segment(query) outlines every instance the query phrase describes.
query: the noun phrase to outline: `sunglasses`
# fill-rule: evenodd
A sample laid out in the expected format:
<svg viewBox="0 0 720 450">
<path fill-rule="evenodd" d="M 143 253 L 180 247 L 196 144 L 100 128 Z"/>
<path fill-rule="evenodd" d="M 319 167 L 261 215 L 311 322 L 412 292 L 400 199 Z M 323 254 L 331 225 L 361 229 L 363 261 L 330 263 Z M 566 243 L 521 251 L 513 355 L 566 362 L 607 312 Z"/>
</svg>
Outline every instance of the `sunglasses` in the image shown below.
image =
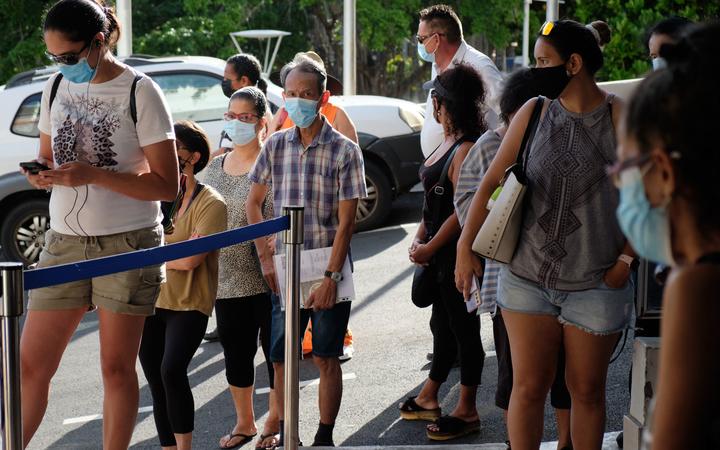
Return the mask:
<svg viewBox="0 0 720 450">
<path fill-rule="evenodd" d="M 71 52 L 65 53 L 61 55 L 55 55 L 45 50 L 45 55 L 52 61 L 58 64 L 67 65 L 74 65 L 78 63 L 80 59 L 80 55 L 91 45 L 92 41 L 85 44 L 79 51 L 75 53 Z"/>
<path fill-rule="evenodd" d="M 238 120 L 245 123 L 249 123 L 253 124 L 257 122 L 260 118 L 258 115 L 250 113 L 245 113 L 237 114 L 226 112 L 224 115 L 224 120 L 227 121 Z"/>
</svg>

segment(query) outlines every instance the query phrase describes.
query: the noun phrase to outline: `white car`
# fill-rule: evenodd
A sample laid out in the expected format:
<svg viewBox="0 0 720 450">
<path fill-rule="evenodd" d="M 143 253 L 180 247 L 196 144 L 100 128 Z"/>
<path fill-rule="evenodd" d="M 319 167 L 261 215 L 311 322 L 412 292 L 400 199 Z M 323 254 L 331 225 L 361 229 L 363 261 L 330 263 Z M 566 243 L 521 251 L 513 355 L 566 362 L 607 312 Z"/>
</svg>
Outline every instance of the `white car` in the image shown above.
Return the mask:
<svg viewBox="0 0 720 450">
<path fill-rule="evenodd" d="M 58 68 L 48 67 L 18 74 L 0 88 L 0 163 L 0 244 L 6 258 L 30 263 L 36 260 L 44 241 L 44 231 L 49 228 L 48 196 L 45 192 L 33 189 L 19 172 L 18 163 L 36 158 L 39 144 L 38 118 L 41 93 L 46 81 Z M 332 97 L 335 104 L 343 107 L 356 125 L 364 157 L 369 196 L 358 208 L 357 225 L 359 230 L 377 227 L 387 218 L 394 197 L 412 188 L 418 181 L 418 169 L 423 160 L 419 140 L 424 111 L 419 105 L 399 99 L 371 96 Z M 209 57 L 178 57 L 150 58 L 130 57 L 122 61 L 153 78 L 163 90 L 175 121 L 185 119 L 196 121 L 207 131 L 213 142 L 213 147 L 217 147 L 223 125 L 222 118 L 229 102 L 220 88 L 226 61 Z M 282 88 L 268 81 L 268 98 L 274 112 L 282 103 Z"/>
</svg>

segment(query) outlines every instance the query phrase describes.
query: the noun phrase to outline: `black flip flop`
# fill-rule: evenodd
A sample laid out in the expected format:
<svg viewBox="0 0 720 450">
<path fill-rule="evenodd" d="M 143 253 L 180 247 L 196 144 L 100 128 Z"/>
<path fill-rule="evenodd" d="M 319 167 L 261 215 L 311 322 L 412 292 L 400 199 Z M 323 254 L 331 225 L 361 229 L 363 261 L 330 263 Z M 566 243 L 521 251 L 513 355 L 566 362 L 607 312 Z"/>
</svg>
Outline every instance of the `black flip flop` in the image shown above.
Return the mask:
<svg viewBox="0 0 720 450">
<path fill-rule="evenodd" d="M 418 405 L 415 401 L 416 396 L 410 396 L 399 406 L 401 418 L 407 420 L 421 420 L 432 421 L 438 419 L 441 415 L 441 408 L 428 409 Z"/>
<path fill-rule="evenodd" d="M 471 422 L 467 422 L 459 418 L 451 416 L 442 416 L 434 421 L 434 424 L 438 427 L 439 431 L 433 431 L 427 430 L 427 437 L 432 440 L 439 441 L 445 441 L 455 439 L 473 433 L 480 431 L 480 420 L 476 420 Z"/>
<path fill-rule="evenodd" d="M 229 442 L 236 438 L 242 438 L 235 445 L 229 446 L 219 446 L 219 448 L 224 449 L 233 449 L 244 445 L 253 440 L 257 434 L 249 435 L 241 433 L 234 434 L 232 431 L 228 434 L 229 438 L 226 442 Z"/>
<path fill-rule="evenodd" d="M 258 450 L 272 449 L 277 447 L 279 442 L 280 442 L 280 432 L 277 432 L 273 433 L 261 434 L 259 437 L 259 442 L 261 445 L 263 441 L 271 437 L 277 436 L 277 441 L 275 445 L 267 447 L 259 446 L 256 443 L 255 449 Z"/>
</svg>

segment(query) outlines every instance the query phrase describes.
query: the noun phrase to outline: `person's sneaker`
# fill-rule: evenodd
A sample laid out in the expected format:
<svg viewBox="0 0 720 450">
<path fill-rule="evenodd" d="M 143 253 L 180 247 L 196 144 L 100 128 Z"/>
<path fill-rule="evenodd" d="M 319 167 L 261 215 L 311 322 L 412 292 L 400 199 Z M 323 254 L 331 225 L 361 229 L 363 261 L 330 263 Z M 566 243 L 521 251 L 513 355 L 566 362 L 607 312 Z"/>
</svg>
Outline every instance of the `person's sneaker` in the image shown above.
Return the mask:
<svg viewBox="0 0 720 450">
<path fill-rule="evenodd" d="M 343 354 L 339 358 L 340 361 L 346 361 L 352 358 L 354 354 L 353 340 L 353 336 L 351 331 L 348 327 L 345 334 L 343 346 Z"/>
<path fill-rule="evenodd" d="M 217 328 L 216 328 L 211 331 L 206 333 L 204 336 L 204 340 L 210 342 L 214 342 L 219 340 L 219 336 Z"/>
</svg>

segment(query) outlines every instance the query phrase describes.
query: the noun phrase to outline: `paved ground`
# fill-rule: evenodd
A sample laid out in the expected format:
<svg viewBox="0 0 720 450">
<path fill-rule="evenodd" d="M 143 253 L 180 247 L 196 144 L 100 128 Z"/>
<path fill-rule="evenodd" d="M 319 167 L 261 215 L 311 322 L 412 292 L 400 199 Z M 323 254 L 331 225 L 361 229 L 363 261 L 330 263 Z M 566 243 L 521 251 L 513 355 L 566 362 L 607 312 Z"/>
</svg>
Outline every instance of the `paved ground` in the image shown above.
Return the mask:
<svg viewBox="0 0 720 450">
<path fill-rule="evenodd" d="M 414 307 L 409 298 L 412 269 L 407 260 L 406 250 L 414 235 L 416 224 L 397 226 L 417 220 L 422 197 L 411 193 L 397 202 L 389 228 L 356 235 L 353 241 L 353 253 L 356 259 L 356 287 L 359 300 L 353 304 L 351 327 L 356 337 L 356 355 L 342 367 L 346 378 L 344 399 L 335 433 L 336 443 L 345 446 L 400 446 L 429 444 L 423 432 L 424 424 L 399 421 L 397 406 L 406 396 L 416 394 L 428 373 L 429 365 L 425 357 L 431 346 L 431 335 L 428 327 L 429 311 Z M 102 389 L 99 368 L 97 318 L 95 314 L 88 314 L 72 341 L 54 381 L 47 415 L 29 449 L 99 449 L 102 424 L 97 415 L 101 412 Z M 217 440 L 233 426 L 234 414 L 225 380 L 221 346 L 217 343 L 205 343 L 200 348 L 189 369 L 196 403 L 195 447 L 201 449 L 217 448 Z M 482 320 L 483 346 L 488 352 L 478 402 L 483 428 L 480 433 L 452 443 L 468 448 L 475 444 L 505 442 L 505 433 L 501 413 L 493 404 L 497 367 L 489 317 Z M 607 431 L 620 431 L 622 415 L 628 404 L 627 379 L 630 360 L 629 344 L 621 356 L 610 368 Z M 301 390 L 300 435 L 305 443 L 311 442 L 317 423 L 317 386 L 311 383 Z M 139 416 L 132 448 L 158 448 L 158 444 L 151 413 L 145 408 Z M 451 408 L 457 399 L 459 375 L 456 369 L 442 390 L 444 409 Z M 267 412 L 267 394 L 256 394 L 255 409 L 260 428 Z M 269 385 L 260 353 L 255 361 L 258 368 L 256 388 L 261 389 Z M 301 362 L 301 380 L 314 380 L 319 375 L 309 360 Z M 545 440 L 554 440 L 554 421 L 549 409 L 546 415 Z M 141 377 L 141 408 L 150 406 L 151 400 L 145 380 Z"/>
</svg>

